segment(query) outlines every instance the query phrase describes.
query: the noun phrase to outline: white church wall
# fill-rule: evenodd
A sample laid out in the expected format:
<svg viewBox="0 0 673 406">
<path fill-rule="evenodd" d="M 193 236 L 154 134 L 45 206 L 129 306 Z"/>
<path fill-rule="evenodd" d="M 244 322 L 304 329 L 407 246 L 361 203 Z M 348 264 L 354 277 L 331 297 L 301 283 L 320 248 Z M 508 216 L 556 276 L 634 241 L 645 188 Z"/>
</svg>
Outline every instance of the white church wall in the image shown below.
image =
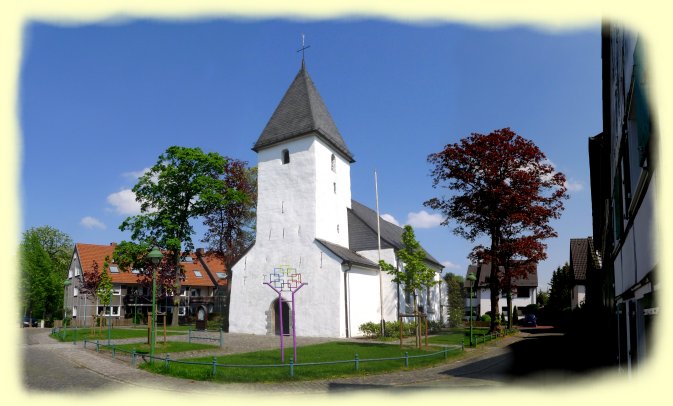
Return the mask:
<svg viewBox="0 0 673 406">
<path fill-rule="evenodd" d="M 304 137 L 259 151 L 258 156 L 258 194 L 257 217 L 257 234 L 256 245 L 262 244 L 266 241 L 272 240 L 312 242 L 315 237 L 316 192 L 315 185 L 316 178 L 314 154 L 311 149 L 314 137 Z M 287 164 L 282 164 L 282 152 L 286 148 L 289 152 L 291 161 Z"/>
<path fill-rule="evenodd" d="M 383 301 L 383 314 L 384 320 L 389 321 L 397 320 L 398 314 L 397 305 L 398 307 L 398 287 L 396 283 L 392 281 L 393 276 L 384 272 L 382 273 Z M 381 259 L 392 265 L 397 266 L 397 259 L 393 249 L 381 249 Z M 379 260 L 378 250 L 364 250 L 357 253 L 364 257 L 377 264 Z M 376 295 L 379 297 L 379 303 L 377 307 L 378 315 L 373 321 L 380 321 L 380 295 Z M 376 293 L 377 292 L 381 291 L 377 285 Z"/>
<path fill-rule="evenodd" d="M 316 228 L 315 233 L 316 237 L 332 242 L 345 247 L 349 246 L 347 212 L 346 208 L 350 208 L 351 202 L 350 165 L 342 156 L 334 152 L 320 139 L 316 138 L 312 147 L 315 161 L 316 179 L 315 183 L 316 187 Z M 332 170 L 332 155 L 334 155 L 334 170 Z"/>
<path fill-rule="evenodd" d="M 285 249 L 279 245 L 276 250 L 264 252 L 255 246 L 246 256 L 233 267 L 230 312 L 230 332 L 250 333 L 263 335 L 275 333 L 272 304 L 278 296 L 276 292 L 263 283 L 276 265 L 288 265 L 295 268 L 307 285 L 303 287 L 295 294 L 297 334 L 303 336 L 340 337 L 340 314 L 341 293 L 339 287 L 341 272 L 340 262 L 313 244 Z M 291 301 L 291 292 L 283 292 L 283 298 L 287 301 Z"/>
<path fill-rule="evenodd" d="M 232 269 L 232 287 L 230 307 L 230 331 L 260 334 L 272 333 L 270 306 L 278 296 L 272 289 L 263 284 L 263 275 L 269 275 L 277 265 L 289 265 L 302 273 L 302 280 L 309 283 L 297 293 L 297 331 L 299 335 L 339 337 L 339 291 L 337 287 L 341 268 L 339 261 L 323 252 L 316 244 L 316 170 L 314 145 L 315 137 L 310 136 L 289 141 L 277 146 L 264 149 L 258 152 L 258 186 L 257 235 L 255 245 Z M 285 148 L 290 152 L 290 163 L 282 164 L 282 152 Z M 329 157 L 326 164 L 329 171 Z"/>
<path fill-rule="evenodd" d="M 367 322 L 376 322 L 380 320 L 379 305 L 380 300 L 379 295 L 373 293 L 379 291 L 379 286 L 378 271 L 371 269 L 353 267 L 347 273 L 347 292 L 349 307 L 349 313 L 348 317 L 351 336 L 361 336 L 362 332 L 359 329 L 360 325 Z"/>
</svg>

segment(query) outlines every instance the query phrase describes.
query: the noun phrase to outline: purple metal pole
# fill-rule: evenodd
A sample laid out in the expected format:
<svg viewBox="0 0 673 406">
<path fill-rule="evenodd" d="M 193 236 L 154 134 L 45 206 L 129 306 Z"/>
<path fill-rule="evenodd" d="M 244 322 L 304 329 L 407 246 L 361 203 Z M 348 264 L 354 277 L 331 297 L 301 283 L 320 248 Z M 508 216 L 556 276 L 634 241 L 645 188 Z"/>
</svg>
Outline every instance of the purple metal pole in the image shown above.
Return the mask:
<svg viewBox="0 0 673 406">
<path fill-rule="evenodd" d="M 267 282 L 263 282 L 263 283 L 271 288 L 276 292 L 278 293 L 279 312 L 280 322 L 280 340 L 281 358 L 281 362 L 284 362 L 284 344 L 283 335 L 282 302 L 282 291 L 281 291 L 277 289 L 269 283 Z"/>
<path fill-rule="evenodd" d="M 284 337 L 283 339 L 284 334 L 283 325 L 282 304 L 282 299 L 281 292 L 277 292 L 279 293 L 278 305 L 279 305 L 280 328 L 280 343 L 281 357 L 281 361 L 284 362 Z"/>
<path fill-rule="evenodd" d="M 292 295 L 291 294 L 292 302 L 292 331 L 293 337 L 294 361 L 296 364 L 297 360 L 297 353 L 296 338 L 295 317 L 295 294 L 299 289 L 305 285 L 305 283 L 302 283 L 298 288 L 293 291 L 291 291 Z"/>
</svg>

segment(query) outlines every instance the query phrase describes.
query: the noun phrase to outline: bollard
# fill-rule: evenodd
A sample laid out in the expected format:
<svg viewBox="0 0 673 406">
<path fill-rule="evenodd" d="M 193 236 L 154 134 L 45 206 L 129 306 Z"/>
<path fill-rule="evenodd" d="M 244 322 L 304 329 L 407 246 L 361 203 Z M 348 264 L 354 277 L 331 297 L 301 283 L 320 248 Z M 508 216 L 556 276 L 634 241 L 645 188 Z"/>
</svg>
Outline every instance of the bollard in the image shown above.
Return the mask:
<svg viewBox="0 0 673 406">
<path fill-rule="evenodd" d="M 111 352 L 112 350 L 112 357 L 114 360 L 116 352 L 115 350 L 115 347 L 113 344 L 111 348 L 112 348 Z"/>
<path fill-rule="evenodd" d="M 355 370 L 358 371 L 359 371 L 359 356 L 356 352 L 355 357 Z"/>
<path fill-rule="evenodd" d="M 169 360 L 170 356 L 169 353 L 166 353 L 165 360 L 165 369 L 168 370 L 169 366 Z"/>
<path fill-rule="evenodd" d="M 134 347 L 131 354 L 131 365 L 135 367 L 136 359 L 136 350 Z"/>
<path fill-rule="evenodd" d="M 96 352 L 100 352 L 99 341 L 100 340 L 96 340 Z"/>
<path fill-rule="evenodd" d="M 223 342 L 223 332 L 221 327 L 219 331 L 220 335 L 220 347 L 222 348 L 224 343 Z"/>
<path fill-rule="evenodd" d="M 84 349 L 86 349 L 87 340 L 85 338 L 83 343 L 84 345 Z"/>
<path fill-rule="evenodd" d="M 405 367 L 408 367 L 409 365 L 409 361 L 408 352 L 405 352 L 404 358 L 405 360 Z"/>
<path fill-rule="evenodd" d="M 191 328 L 189 328 L 188 331 L 188 340 L 190 341 L 188 341 L 191 345 Z"/>
<path fill-rule="evenodd" d="M 216 357 L 213 356 L 212 359 L 212 376 L 215 377 L 216 375 Z"/>
<path fill-rule="evenodd" d="M 294 358 L 292 357 L 290 357 L 290 376 L 293 377 L 294 377 Z"/>
</svg>

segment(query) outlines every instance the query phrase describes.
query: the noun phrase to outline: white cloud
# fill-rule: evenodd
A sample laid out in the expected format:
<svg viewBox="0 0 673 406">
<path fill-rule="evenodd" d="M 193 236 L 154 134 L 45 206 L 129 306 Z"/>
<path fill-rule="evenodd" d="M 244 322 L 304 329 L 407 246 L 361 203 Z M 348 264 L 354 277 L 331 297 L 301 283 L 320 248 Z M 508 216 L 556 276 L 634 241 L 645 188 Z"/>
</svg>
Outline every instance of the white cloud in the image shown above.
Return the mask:
<svg viewBox="0 0 673 406">
<path fill-rule="evenodd" d="M 445 268 L 446 269 L 459 269 L 463 268 L 459 265 L 447 260 L 448 261 L 442 261 L 441 263 Z"/>
<path fill-rule="evenodd" d="M 578 192 L 583 190 L 584 188 L 583 184 L 581 182 L 575 181 L 571 179 L 572 180 L 567 180 L 565 183 L 565 187 L 567 188 L 568 192 Z"/>
<path fill-rule="evenodd" d="M 150 168 L 145 168 L 140 171 L 136 171 L 126 172 L 122 174 L 122 176 L 135 179 L 139 178 L 146 173 L 150 171 Z"/>
<path fill-rule="evenodd" d="M 381 214 L 381 218 L 385 220 L 398 226 L 400 226 L 399 222 L 390 214 L 386 213 L 382 215 Z"/>
<path fill-rule="evenodd" d="M 80 222 L 81 225 L 87 228 L 92 229 L 96 228 L 101 229 L 106 229 L 106 226 L 99 220 L 95 218 L 90 216 L 85 216 L 87 217 L 82 218 Z"/>
<path fill-rule="evenodd" d="M 140 213 L 140 203 L 135 200 L 136 198 L 135 193 L 130 189 L 124 189 L 118 192 L 110 194 L 107 198 L 107 202 L 113 206 L 115 210 L 118 214 L 127 215 L 135 215 Z"/>
<path fill-rule="evenodd" d="M 408 224 L 415 228 L 433 228 L 439 226 L 443 220 L 442 215 L 434 213 L 429 213 L 424 210 L 419 211 L 421 212 L 409 212 L 407 219 L 407 224 Z"/>
</svg>

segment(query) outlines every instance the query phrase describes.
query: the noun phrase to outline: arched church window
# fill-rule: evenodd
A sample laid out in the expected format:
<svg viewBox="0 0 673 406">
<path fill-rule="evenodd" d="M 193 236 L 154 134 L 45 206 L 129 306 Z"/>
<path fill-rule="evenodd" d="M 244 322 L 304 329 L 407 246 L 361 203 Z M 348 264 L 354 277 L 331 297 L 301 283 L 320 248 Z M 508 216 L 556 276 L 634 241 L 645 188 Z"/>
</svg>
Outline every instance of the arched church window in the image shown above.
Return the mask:
<svg viewBox="0 0 673 406">
<path fill-rule="evenodd" d="M 336 161 L 335 156 L 333 153 L 331 156 L 331 170 L 334 172 L 336 172 Z"/>
<path fill-rule="evenodd" d="M 290 155 L 288 150 L 286 149 L 285 148 L 282 152 L 282 164 L 288 164 L 290 161 Z"/>
</svg>

